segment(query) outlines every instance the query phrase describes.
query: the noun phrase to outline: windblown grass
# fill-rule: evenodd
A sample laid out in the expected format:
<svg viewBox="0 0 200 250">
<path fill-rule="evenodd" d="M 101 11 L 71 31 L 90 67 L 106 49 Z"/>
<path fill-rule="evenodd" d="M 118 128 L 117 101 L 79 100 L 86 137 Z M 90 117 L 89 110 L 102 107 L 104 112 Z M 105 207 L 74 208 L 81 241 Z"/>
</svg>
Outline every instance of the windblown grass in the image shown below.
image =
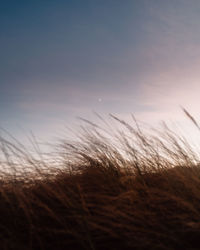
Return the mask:
<svg viewBox="0 0 200 250">
<path fill-rule="evenodd" d="M 62 141 L 59 147 L 59 152 L 56 156 L 52 155 L 51 161 L 46 161 L 41 158 L 37 159 L 30 154 L 19 144 L 9 142 L 1 137 L 1 168 L 0 191 L 0 249 L 4 250 L 17 249 L 26 250 L 33 249 L 88 249 L 95 250 L 118 249 L 200 249 L 200 168 L 198 155 L 183 137 L 178 136 L 165 125 L 163 132 L 155 131 L 150 134 L 142 131 L 136 120 L 132 126 L 116 117 L 111 117 L 124 127 L 127 131 L 103 131 L 96 125 L 89 122 L 90 128 L 85 130 L 77 142 Z"/>
</svg>

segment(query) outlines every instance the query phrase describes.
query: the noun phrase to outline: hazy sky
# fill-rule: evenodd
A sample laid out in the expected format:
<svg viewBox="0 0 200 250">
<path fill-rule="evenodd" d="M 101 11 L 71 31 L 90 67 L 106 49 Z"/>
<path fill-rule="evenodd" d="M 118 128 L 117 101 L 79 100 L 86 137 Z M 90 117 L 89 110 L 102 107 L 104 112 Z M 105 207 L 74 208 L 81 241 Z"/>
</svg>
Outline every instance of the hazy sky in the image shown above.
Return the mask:
<svg viewBox="0 0 200 250">
<path fill-rule="evenodd" d="M 21 129 L 31 130 L 38 136 L 47 137 L 56 133 L 59 128 L 73 122 L 77 116 L 90 117 L 93 111 L 103 114 L 113 113 L 125 118 L 131 113 L 135 114 L 138 118 L 148 122 L 168 118 L 179 120 L 182 115 L 179 105 L 183 106 L 195 114 L 199 115 L 200 91 L 200 0 L 173 0 L 169 1 L 159 0 L 47 0 L 22 1 L 11 0 L 9 1 L 1 1 L 0 12 L 0 126 L 17 135 Z"/>
</svg>

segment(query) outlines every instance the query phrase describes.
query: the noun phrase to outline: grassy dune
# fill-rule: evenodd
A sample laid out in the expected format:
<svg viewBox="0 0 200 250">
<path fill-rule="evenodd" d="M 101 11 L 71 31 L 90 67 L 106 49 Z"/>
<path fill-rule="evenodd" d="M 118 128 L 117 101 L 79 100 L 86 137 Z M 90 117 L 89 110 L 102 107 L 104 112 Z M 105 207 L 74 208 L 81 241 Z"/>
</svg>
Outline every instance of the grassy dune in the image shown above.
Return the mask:
<svg viewBox="0 0 200 250">
<path fill-rule="evenodd" d="M 198 156 L 184 138 L 177 135 L 165 125 L 162 132 L 156 131 L 149 134 L 141 130 L 135 120 L 133 127 L 115 117 L 112 118 L 124 127 L 127 131 L 103 131 L 96 125 L 90 123 L 90 128 L 86 129 L 77 142 L 62 141 L 57 156 L 52 155 L 52 161 L 46 162 L 42 158 L 38 159 L 27 153 L 21 145 L 7 141 L 1 137 L 2 169 L 0 183 L 0 250 L 17 249 L 25 250 L 34 249 L 88 249 L 95 250 L 118 249 L 200 249 L 200 169 Z"/>
</svg>

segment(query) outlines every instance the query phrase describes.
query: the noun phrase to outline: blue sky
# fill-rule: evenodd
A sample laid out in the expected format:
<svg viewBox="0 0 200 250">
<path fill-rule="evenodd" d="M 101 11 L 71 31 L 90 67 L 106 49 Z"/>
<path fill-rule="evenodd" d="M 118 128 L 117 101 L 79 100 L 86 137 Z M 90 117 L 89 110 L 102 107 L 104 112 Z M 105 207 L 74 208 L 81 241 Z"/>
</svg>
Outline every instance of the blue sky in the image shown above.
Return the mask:
<svg viewBox="0 0 200 250">
<path fill-rule="evenodd" d="M 131 113 L 135 114 L 138 118 L 151 123 L 156 120 L 165 119 L 174 119 L 181 122 L 182 116 L 179 105 L 186 107 L 194 114 L 198 114 L 200 86 L 199 82 L 200 76 L 199 68 L 200 62 L 200 2 L 196 0 L 176 0 L 172 1 L 154 0 L 83 0 L 14 1 L 1 1 L 0 18 L 0 125 L 15 135 L 21 136 L 21 130 L 27 131 L 32 130 L 37 136 L 45 138 L 55 134 L 62 126 L 73 123 L 77 116 L 90 117 L 93 111 L 103 114 L 113 113 L 125 118 Z"/>
</svg>

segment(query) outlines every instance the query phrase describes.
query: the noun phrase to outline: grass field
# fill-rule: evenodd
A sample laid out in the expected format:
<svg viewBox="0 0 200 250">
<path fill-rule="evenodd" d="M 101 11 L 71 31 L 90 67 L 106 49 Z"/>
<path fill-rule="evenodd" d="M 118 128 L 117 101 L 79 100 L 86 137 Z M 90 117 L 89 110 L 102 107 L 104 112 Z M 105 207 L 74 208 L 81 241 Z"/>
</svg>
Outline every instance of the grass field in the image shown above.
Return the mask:
<svg viewBox="0 0 200 250">
<path fill-rule="evenodd" d="M 125 130 L 116 131 L 103 131 L 96 125 L 88 122 L 89 128 L 85 129 L 77 142 L 69 142 L 63 139 L 59 146 L 57 156 L 52 155 L 52 160 L 46 163 L 41 154 L 39 160 L 26 152 L 22 145 L 1 138 L 2 169 L 0 184 L 0 249 L 5 250 L 18 249 L 22 250 L 37 249 L 88 249 L 95 250 L 118 249 L 200 249 L 200 169 L 198 153 L 194 151 L 184 138 L 176 134 L 164 125 L 162 132 L 144 133 L 135 120 L 132 126 L 113 116 L 112 118 L 123 126 Z M 188 117 L 195 123 L 194 118 Z"/>
</svg>

